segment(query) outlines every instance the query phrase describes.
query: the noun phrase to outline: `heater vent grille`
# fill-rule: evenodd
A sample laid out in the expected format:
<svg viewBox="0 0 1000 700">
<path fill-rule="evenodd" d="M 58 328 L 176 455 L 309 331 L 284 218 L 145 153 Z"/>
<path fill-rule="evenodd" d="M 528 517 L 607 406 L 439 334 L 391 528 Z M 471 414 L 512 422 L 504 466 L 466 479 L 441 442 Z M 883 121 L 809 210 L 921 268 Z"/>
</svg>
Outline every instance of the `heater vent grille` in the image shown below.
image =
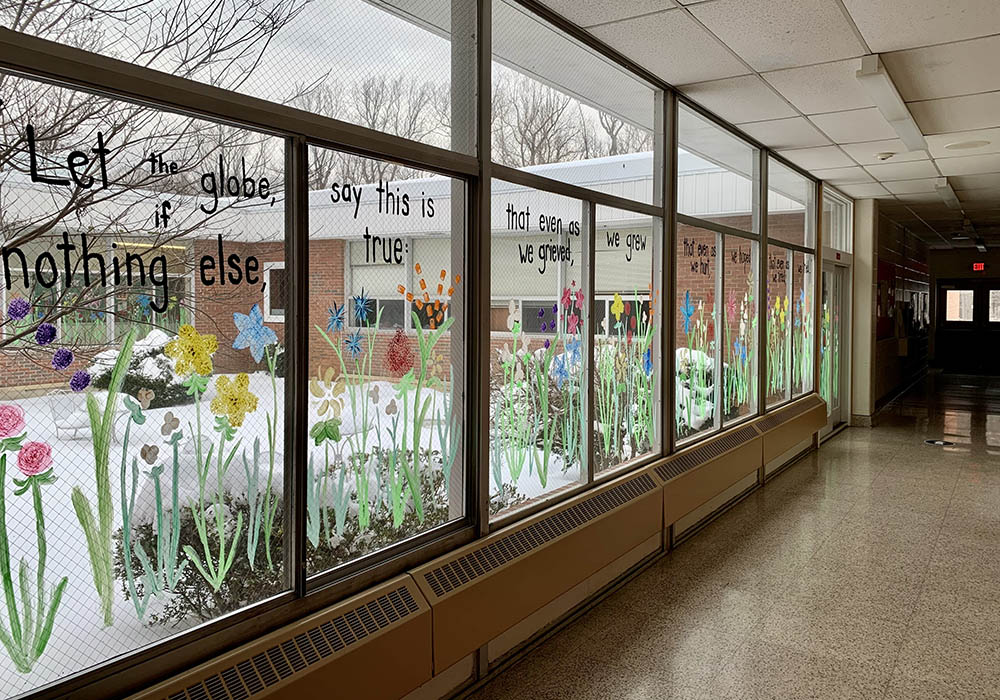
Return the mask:
<svg viewBox="0 0 1000 700">
<path fill-rule="evenodd" d="M 727 452 L 744 444 L 758 436 L 757 430 L 752 426 L 747 426 L 742 428 L 703 445 L 686 452 L 667 462 L 656 467 L 655 471 L 660 478 L 666 481 L 676 477 L 683 473 L 702 465 L 718 457 Z"/>
<path fill-rule="evenodd" d="M 821 399 L 814 395 L 794 405 L 767 416 L 760 420 L 757 424 L 758 428 L 763 432 L 770 431 L 808 411 L 820 405 Z"/>
<path fill-rule="evenodd" d="M 419 611 L 419 606 L 407 586 L 400 587 L 325 622 L 207 677 L 183 690 L 172 693 L 164 700 L 244 700 L 262 692 L 279 682 L 344 649 L 375 632 Z"/>
<path fill-rule="evenodd" d="M 610 511 L 655 489 L 655 482 L 647 473 L 627 481 L 510 534 L 492 541 L 486 546 L 476 549 L 425 574 L 425 580 L 435 595 L 439 597 L 464 585 L 568 532 L 581 526 Z"/>
</svg>

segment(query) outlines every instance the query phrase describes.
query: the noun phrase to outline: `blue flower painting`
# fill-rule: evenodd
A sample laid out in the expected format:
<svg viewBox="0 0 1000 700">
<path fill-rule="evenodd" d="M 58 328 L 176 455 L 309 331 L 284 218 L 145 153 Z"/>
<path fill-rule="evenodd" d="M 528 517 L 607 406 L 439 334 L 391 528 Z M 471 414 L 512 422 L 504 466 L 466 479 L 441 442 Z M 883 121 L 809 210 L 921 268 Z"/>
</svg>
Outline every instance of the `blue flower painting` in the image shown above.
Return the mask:
<svg viewBox="0 0 1000 700">
<path fill-rule="evenodd" d="M 683 317 L 684 331 L 685 335 L 690 333 L 691 320 L 696 310 L 691 300 L 690 291 L 685 292 L 685 300 L 680 309 Z"/>
<path fill-rule="evenodd" d="M 274 331 L 263 324 L 263 316 L 259 304 L 254 304 L 250 310 L 249 314 L 233 313 L 234 322 L 239 332 L 233 343 L 233 348 L 239 350 L 249 348 L 252 356 L 256 362 L 260 362 L 263 356 L 266 347 L 277 343 L 278 339 Z"/>
<path fill-rule="evenodd" d="M 346 314 L 345 305 L 339 305 L 333 301 L 333 306 L 328 309 L 328 317 L 327 330 L 334 333 L 341 331 L 345 325 L 345 318 Z"/>
</svg>

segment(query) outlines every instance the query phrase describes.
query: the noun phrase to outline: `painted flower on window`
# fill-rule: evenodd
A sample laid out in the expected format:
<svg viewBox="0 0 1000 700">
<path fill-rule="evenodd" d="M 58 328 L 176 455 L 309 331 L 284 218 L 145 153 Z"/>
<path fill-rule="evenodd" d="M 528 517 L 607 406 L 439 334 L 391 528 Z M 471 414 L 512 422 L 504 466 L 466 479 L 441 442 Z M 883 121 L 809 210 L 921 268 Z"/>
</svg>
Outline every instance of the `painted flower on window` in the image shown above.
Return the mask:
<svg viewBox="0 0 1000 700">
<path fill-rule="evenodd" d="M 240 350 L 249 348 L 252 356 L 257 363 L 263 359 L 265 348 L 278 342 L 277 335 L 272 329 L 264 325 L 263 316 L 259 304 L 254 304 L 251 308 L 249 314 L 233 313 L 234 322 L 239 332 L 233 342 L 233 349 Z"/>
<path fill-rule="evenodd" d="M 691 300 L 690 291 L 685 291 L 685 299 L 680 309 L 682 313 L 684 330 L 685 335 L 690 333 L 692 318 L 694 316 L 696 309 Z"/>
<path fill-rule="evenodd" d="M 32 477 L 41 474 L 51 468 L 53 462 L 51 445 L 42 442 L 33 441 L 24 443 L 17 455 L 17 466 L 25 476 Z"/>
<path fill-rule="evenodd" d="M 22 320 L 30 314 L 31 307 L 29 302 L 25 299 L 21 297 L 17 297 L 10 302 L 8 306 L 7 313 L 8 318 L 12 320 Z"/>
<path fill-rule="evenodd" d="M 363 352 L 363 337 L 358 330 L 344 339 L 344 345 L 352 359 L 357 359 Z"/>
<path fill-rule="evenodd" d="M 615 293 L 611 307 L 611 313 L 615 316 L 616 320 L 620 320 L 621 316 L 624 311 L 625 307 L 623 300 L 619 293 Z"/>
<path fill-rule="evenodd" d="M 519 325 L 521 321 L 521 311 L 518 303 L 514 300 L 509 300 L 508 307 L 507 326 L 508 330 L 513 331 L 516 325 Z"/>
<path fill-rule="evenodd" d="M 91 375 L 84 370 L 77 370 L 72 376 L 69 383 L 70 389 L 75 392 L 82 392 L 90 385 L 91 379 Z"/>
<path fill-rule="evenodd" d="M 228 417 L 230 426 L 237 427 L 242 425 L 247 413 L 252 413 L 257 409 L 258 397 L 249 391 L 249 376 L 245 373 L 239 373 L 234 379 L 227 376 L 219 376 L 216 381 L 217 396 L 211 402 L 210 409 L 215 415 Z"/>
<path fill-rule="evenodd" d="M 25 429 L 24 410 L 19 406 L 11 404 L 6 405 L 0 405 L 0 438 L 6 438 L 11 437 L 19 433 Z"/>
<path fill-rule="evenodd" d="M 344 330 L 345 322 L 345 316 L 346 314 L 345 305 L 339 305 L 334 301 L 332 307 L 328 307 L 328 314 L 327 331 L 334 333 Z"/>
<path fill-rule="evenodd" d="M 180 327 L 177 337 L 167 343 L 164 347 L 164 353 L 176 361 L 175 370 L 179 375 L 187 375 L 193 373 L 203 376 L 209 376 L 213 370 L 212 356 L 218 349 L 218 344 L 215 335 L 198 333 L 193 326 L 186 324 Z"/>
<path fill-rule="evenodd" d="M 367 323 L 371 310 L 372 301 L 362 286 L 361 292 L 353 297 L 353 315 L 356 322 L 362 325 Z"/>
</svg>

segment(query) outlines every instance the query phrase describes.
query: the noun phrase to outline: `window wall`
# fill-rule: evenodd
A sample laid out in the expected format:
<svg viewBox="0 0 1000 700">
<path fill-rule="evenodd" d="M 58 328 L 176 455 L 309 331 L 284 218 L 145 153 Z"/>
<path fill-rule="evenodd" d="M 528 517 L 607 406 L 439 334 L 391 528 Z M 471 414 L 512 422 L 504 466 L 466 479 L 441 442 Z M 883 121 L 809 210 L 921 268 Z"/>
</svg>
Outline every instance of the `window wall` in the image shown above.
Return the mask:
<svg viewBox="0 0 1000 700">
<path fill-rule="evenodd" d="M 768 258 L 767 349 L 766 364 L 767 386 L 766 404 L 775 406 L 813 390 L 814 378 L 816 323 L 814 312 L 816 285 L 815 257 L 816 186 L 813 181 L 770 156 L 768 160 L 768 207 L 767 218 Z"/>
<path fill-rule="evenodd" d="M 760 206 L 759 187 L 760 155 L 757 149 L 691 108 L 681 105 L 678 111 L 677 178 L 677 220 L 674 256 L 676 308 L 674 321 L 675 387 L 675 439 L 680 445 L 757 414 L 758 321 L 757 316 Z"/>
<path fill-rule="evenodd" d="M 10 168 L 4 173 L 4 302 L 0 342 L 0 580 L 7 605 L 0 617 L 0 685 L 8 696 L 19 695 L 241 611 L 289 590 L 287 515 L 285 334 L 283 324 L 265 321 L 261 304 L 282 282 L 264 286 L 263 266 L 285 262 L 284 138 L 5 75 L 4 131 L 11 139 L 16 129 L 31 143 L 24 150 L 7 140 Z M 52 106 L 35 112 L 32 102 Z"/>
<path fill-rule="evenodd" d="M 119 697 L 131 692 L 128 669 L 150 662 L 169 675 L 188 664 L 177 649 L 196 639 L 208 655 L 391 577 L 497 528 L 760 414 L 813 388 L 816 185 L 712 118 L 512 0 L 492 3 L 490 90 L 477 89 L 476 3 L 434 0 L 400 10 L 394 3 L 285 3 L 278 0 L 234 13 L 229 5 L 194 3 L 165 40 L 162 14 L 141 3 L 6 16 L 19 41 L 44 55 L 34 36 L 66 44 L 87 71 L 9 61 L 0 116 L 3 210 L 0 303 L 0 535 L 0 687 L 12 695 Z M 134 94 L 136 75 L 162 88 Z M 157 70 L 172 74 L 185 89 L 170 90 Z M 126 60 L 129 74 L 101 55 Z M 99 36 L 78 31 L 101 22 Z"/>
<path fill-rule="evenodd" d="M 309 194 L 308 434 L 305 447 L 307 476 L 307 569 L 310 576 L 330 571 L 465 515 L 463 440 L 465 339 L 465 185 L 460 180 L 410 168 L 396 168 L 395 179 L 355 185 L 343 173 L 385 171 L 387 163 L 311 145 L 309 163 L 334 163 L 323 186 Z"/>
</svg>

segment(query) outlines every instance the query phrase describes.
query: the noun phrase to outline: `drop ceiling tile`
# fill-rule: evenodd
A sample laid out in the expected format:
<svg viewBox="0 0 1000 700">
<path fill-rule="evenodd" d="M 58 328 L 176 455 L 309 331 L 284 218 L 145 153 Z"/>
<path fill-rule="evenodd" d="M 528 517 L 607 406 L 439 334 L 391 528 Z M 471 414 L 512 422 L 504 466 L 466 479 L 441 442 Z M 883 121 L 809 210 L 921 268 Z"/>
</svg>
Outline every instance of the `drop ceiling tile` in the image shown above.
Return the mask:
<svg viewBox="0 0 1000 700">
<path fill-rule="evenodd" d="M 852 167 L 814 170 L 810 172 L 815 176 L 833 185 L 838 186 L 852 184 L 857 184 L 872 183 L 876 181 L 862 168 L 858 166 Z"/>
<path fill-rule="evenodd" d="M 863 109 L 812 115 L 809 119 L 835 142 L 842 144 L 888 139 L 895 137 L 896 133 L 876 107 Z"/>
<path fill-rule="evenodd" d="M 879 183 L 872 183 L 868 184 L 844 185 L 839 188 L 848 196 L 856 198 L 891 197 L 887 190 Z"/>
<path fill-rule="evenodd" d="M 926 136 L 926 140 L 932 157 L 953 157 L 1000 152 L 1000 128 L 994 128 Z M 952 149 L 947 146 L 953 143 L 957 145 L 974 141 L 984 141 L 989 142 L 984 145 L 973 148 L 964 148 Z"/>
<path fill-rule="evenodd" d="M 903 100 L 910 101 L 934 99 L 991 91 L 1000 89 L 1000 71 L 996 71 L 996 59 L 1000 51 L 1000 36 L 995 36 L 886 54 L 881 57 Z"/>
<path fill-rule="evenodd" d="M 922 178 L 918 179 L 893 181 L 883 181 L 883 184 L 889 192 L 898 195 L 925 193 L 936 193 L 935 188 L 941 178 Z"/>
<path fill-rule="evenodd" d="M 805 114 L 811 114 L 869 107 L 875 105 L 856 78 L 856 73 L 860 66 L 860 60 L 856 58 L 764 73 L 761 76 L 798 109 Z"/>
<path fill-rule="evenodd" d="M 776 150 L 781 149 L 802 148 L 826 145 L 830 144 L 830 140 L 820 132 L 803 116 L 783 119 L 749 123 L 739 126 L 745 132 L 762 143 Z"/>
<path fill-rule="evenodd" d="M 680 86 L 681 92 L 724 119 L 736 124 L 796 116 L 796 111 L 756 75 L 744 76 Z"/>
<path fill-rule="evenodd" d="M 873 52 L 884 52 L 961 40 L 1000 32 L 1000 14 L 996 10 L 996 0 L 905 0 L 844 0 L 844 4 Z"/>
<path fill-rule="evenodd" d="M 924 135 L 990 128 L 1000 126 L 1000 92 L 989 93 L 933 100 L 912 102 L 908 104 L 911 113 Z"/>
<path fill-rule="evenodd" d="M 594 35 L 671 84 L 676 85 L 700 82 L 748 74 L 748 69 L 731 51 L 683 11 L 679 9 L 596 27 L 592 31 Z"/>
<path fill-rule="evenodd" d="M 606 2 L 601 0 L 542 0 L 544 4 L 564 17 L 581 26 L 586 27 L 620 20 L 678 7 L 672 0 L 617 0 L 613 3 Z"/>
<path fill-rule="evenodd" d="M 924 151 L 908 151 L 906 146 L 898 139 L 883 140 L 842 145 L 841 147 L 849 156 L 862 165 L 875 164 L 883 162 L 905 162 L 928 159 L 928 154 Z M 883 161 L 875 156 L 879 153 L 894 153 L 888 160 Z"/>
<path fill-rule="evenodd" d="M 953 176 L 948 178 L 949 182 L 955 190 L 967 190 L 987 188 L 995 188 L 1000 189 L 1000 173 L 988 173 L 990 174 L 964 175 Z"/>
<path fill-rule="evenodd" d="M 690 10 L 707 28 L 729 46 L 757 71 L 767 71 L 819 63 L 863 55 L 867 51 L 837 3 L 826 0 L 717 0 L 692 6 Z"/>
<path fill-rule="evenodd" d="M 949 158 L 941 158 L 936 160 L 941 173 L 946 176 L 959 175 L 970 175 L 1000 172 L 1000 154 L 981 155 Z"/>
<path fill-rule="evenodd" d="M 824 147 L 808 148 L 779 151 L 781 155 L 789 161 L 807 170 L 828 169 L 852 166 L 856 164 L 849 158 L 836 146 L 826 146 Z"/>
<path fill-rule="evenodd" d="M 870 165 L 866 165 L 865 169 L 879 181 L 900 180 L 938 177 L 939 175 L 932 161 L 928 160 L 896 163 L 889 162 Z"/>
</svg>

